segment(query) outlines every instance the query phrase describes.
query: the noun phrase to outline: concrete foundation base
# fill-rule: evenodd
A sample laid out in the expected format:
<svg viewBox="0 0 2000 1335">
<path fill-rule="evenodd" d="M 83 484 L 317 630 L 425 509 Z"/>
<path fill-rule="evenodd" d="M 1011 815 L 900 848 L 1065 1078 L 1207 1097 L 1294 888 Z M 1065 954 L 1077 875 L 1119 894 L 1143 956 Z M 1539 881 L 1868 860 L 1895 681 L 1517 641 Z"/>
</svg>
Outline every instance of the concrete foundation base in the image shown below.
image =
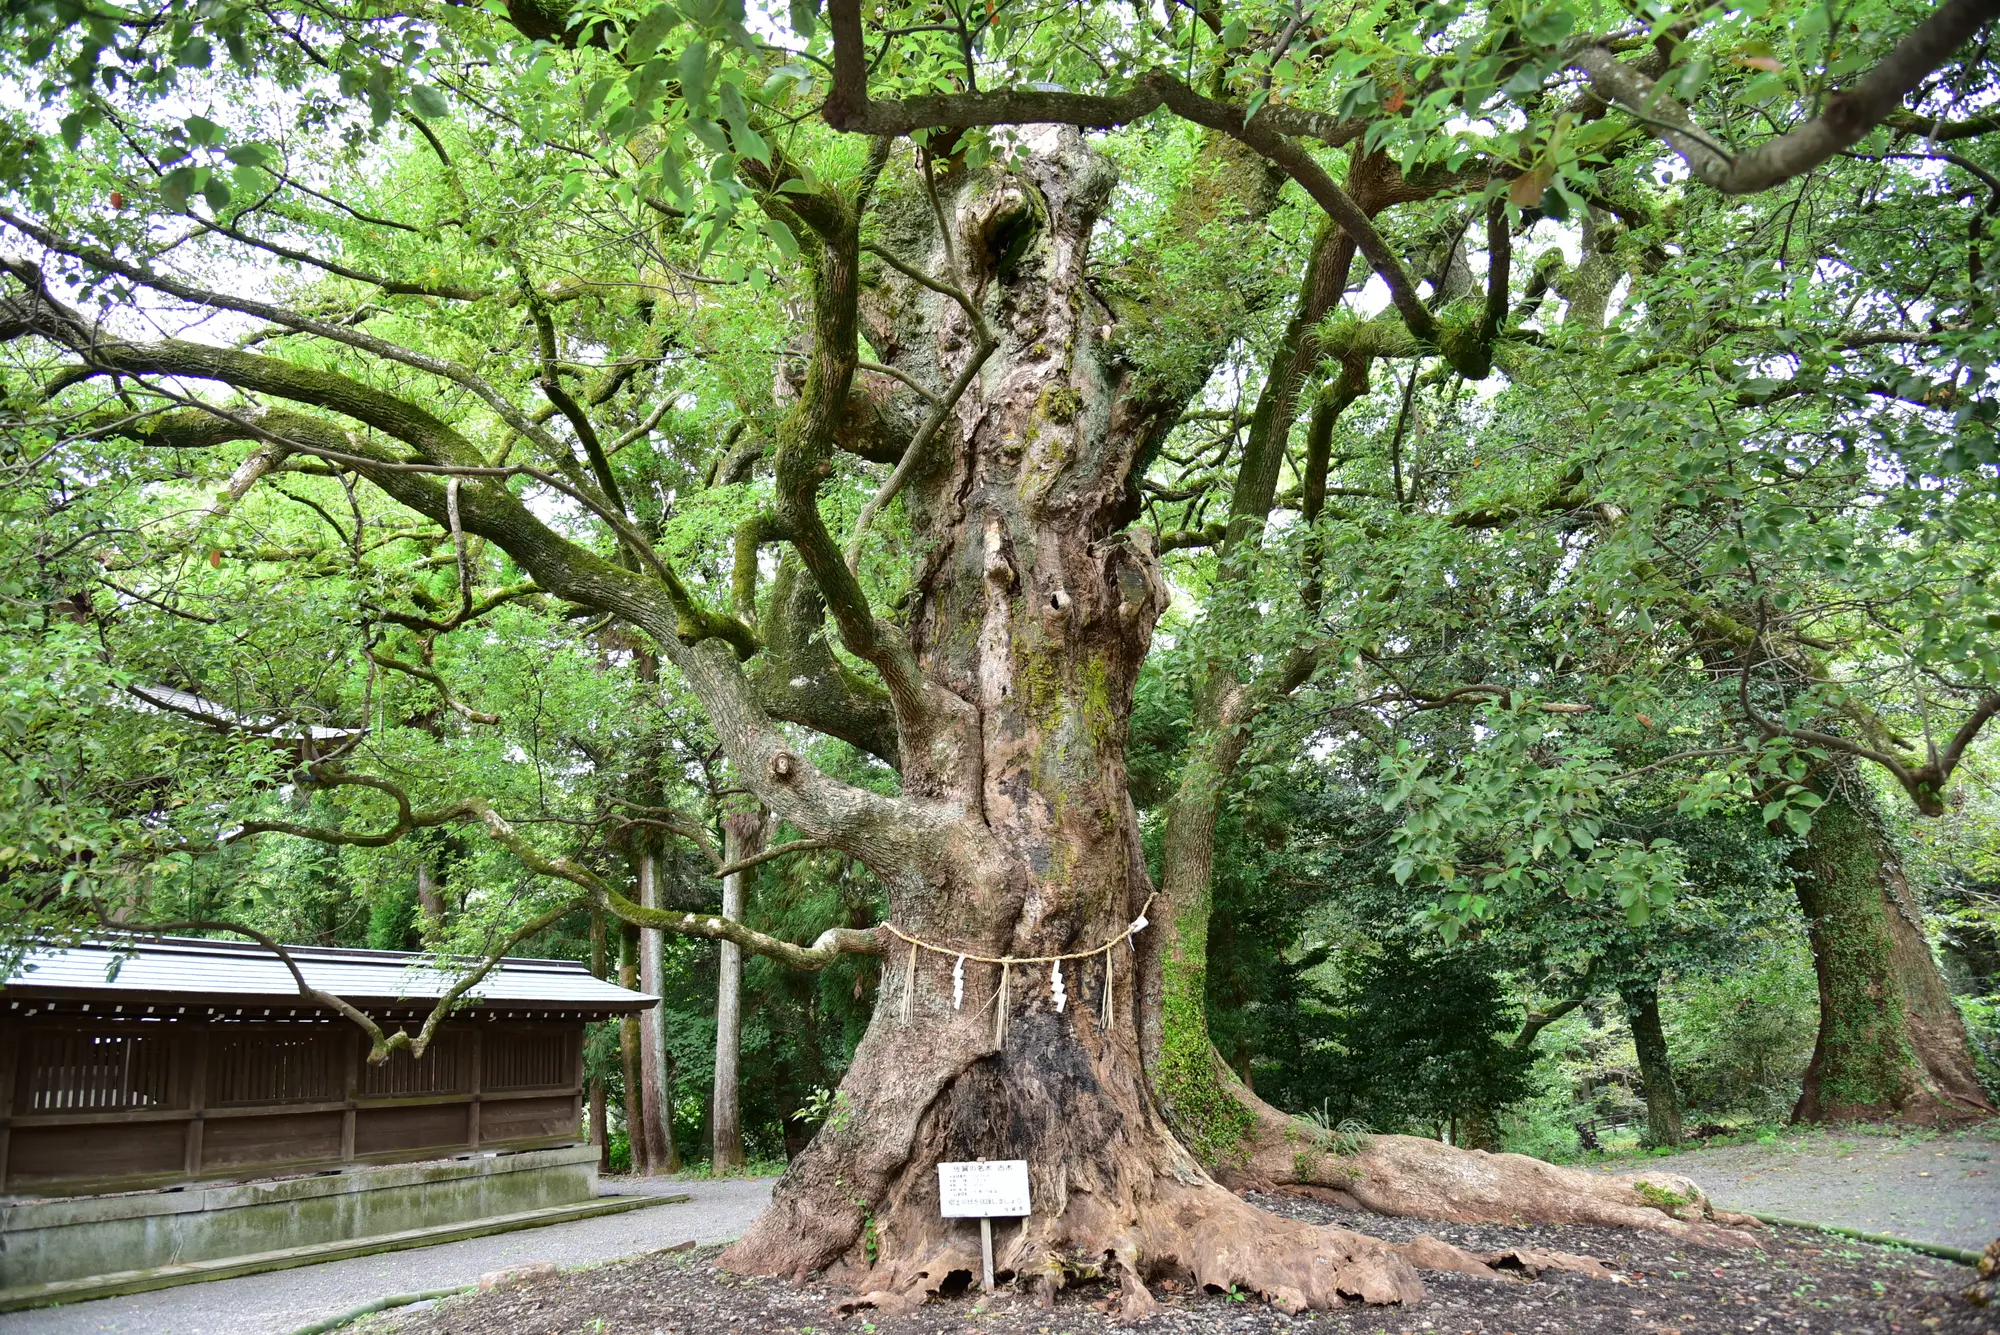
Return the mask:
<svg viewBox="0 0 2000 1335">
<path fill-rule="evenodd" d="M 477 1235 L 481 1222 L 561 1217 L 594 1201 L 598 1151 L 589 1145 L 395 1165 L 369 1165 L 307 1177 L 124 1194 L 20 1201 L 0 1207 L 0 1309 L 159 1285 L 133 1282 L 156 1273 L 165 1284 L 241 1270 L 230 1263 L 287 1254 L 306 1260 L 387 1248 L 369 1246 L 374 1240 L 409 1239 L 389 1247 Z"/>
</svg>

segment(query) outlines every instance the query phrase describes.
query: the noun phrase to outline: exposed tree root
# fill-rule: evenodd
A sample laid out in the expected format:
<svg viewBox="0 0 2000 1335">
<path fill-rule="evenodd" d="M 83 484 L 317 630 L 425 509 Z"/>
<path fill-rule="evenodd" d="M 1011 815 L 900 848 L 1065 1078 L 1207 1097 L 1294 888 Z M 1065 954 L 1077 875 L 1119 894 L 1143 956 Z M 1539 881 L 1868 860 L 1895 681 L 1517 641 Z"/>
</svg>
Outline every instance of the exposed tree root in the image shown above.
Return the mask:
<svg viewBox="0 0 2000 1335">
<path fill-rule="evenodd" d="M 1072 1281 L 1095 1279 L 1116 1280 L 1125 1319 L 1143 1319 L 1157 1309 L 1148 1285 L 1167 1278 L 1196 1287 L 1257 1297 L 1289 1313 L 1335 1307 L 1347 1299 L 1376 1304 L 1418 1303 L 1425 1292 L 1418 1270 L 1442 1270 L 1488 1277 L 1512 1274 L 1531 1279 L 1552 1268 L 1608 1279 L 1611 1273 L 1592 1258 L 1529 1249 L 1476 1255 L 1426 1235 L 1398 1245 L 1347 1230 L 1288 1220 L 1257 1209 L 1212 1183 L 1159 1178 L 1148 1200 L 1109 1210 L 1072 1196 L 1064 1216 L 996 1227 L 996 1271 L 1001 1278 L 1029 1285 L 1045 1304 Z M 869 1307 L 897 1313 L 970 1286 L 981 1268 L 975 1223 L 948 1221 L 938 1249 L 922 1261 L 843 1267 L 828 1276 L 861 1290 L 841 1310 Z"/>
<path fill-rule="evenodd" d="M 1355 1205 L 1381 1214 L 1422 1217 L 1462 1223 L 1571 1224 L 1642 1228 L 1673 1233 L 1703 1245 L 1734 1247 L 1759 1245 L 1744 1229 L 1759 1227 L 1749 1216 L 1716 1210 L 1696 1183 L 1681 1174 L 1659 1171 L 1613 1175 L 1562 1167 L 1521 1155 L 1459 1149 L 1428 1139 L 1398 1135 L 1367 1135 L 1345 1154 L 1318 1128 L 1270 1107 L 1236 1082 L 1232 1091 L 1254 1117 L 1234 1161 L 1218 1168 L 1217 1179 L 1237 1189 L 1306 1186 L 1337 1190 Z"/>
</svg>

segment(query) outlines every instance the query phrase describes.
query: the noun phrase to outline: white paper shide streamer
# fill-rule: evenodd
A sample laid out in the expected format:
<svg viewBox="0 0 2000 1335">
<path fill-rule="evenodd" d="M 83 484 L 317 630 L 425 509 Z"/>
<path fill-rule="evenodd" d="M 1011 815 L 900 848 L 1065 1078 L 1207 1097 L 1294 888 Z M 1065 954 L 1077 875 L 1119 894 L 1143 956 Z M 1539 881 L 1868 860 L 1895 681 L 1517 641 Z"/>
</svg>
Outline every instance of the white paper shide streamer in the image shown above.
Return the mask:
<svg viewBox="0 0 2000 1335">
<path fill-rule="evenodd" d="M 1049 996 L 1056 1014 L 1066 1013 L 1069 994 L 1062 963 L 1073 960 L 1082 962 L 1101 957 L 1104 967 L 1101 1002 L 1098 1019 L 1100 1030 L 1109 1031 L 1113 1022 L 1116 947 L 1121 940 L 1136 953 L 1135 935 L 1150 925 L 1144 910 L 1152 904 L 1152 895 L 1126 929 L 1093 948 L 1066 954 L 1018 957 L 974 955 L 919 939 L 890 922 L 883 925 L 911 947 L 906 961 L 901 1015 L 906 1024 L 914 1022 L 914 997 L 923 951 L 952 957 L 952 1011 L 962 1011 L 965 997 L 965 966 L 969 959 L 1000 969 L 994 994 L 987 1003 L 994 1011 L 994 1044 L 1004 1044 L 1011 1001 L 1011 970 L 1050 963 Z"/>
</svg>

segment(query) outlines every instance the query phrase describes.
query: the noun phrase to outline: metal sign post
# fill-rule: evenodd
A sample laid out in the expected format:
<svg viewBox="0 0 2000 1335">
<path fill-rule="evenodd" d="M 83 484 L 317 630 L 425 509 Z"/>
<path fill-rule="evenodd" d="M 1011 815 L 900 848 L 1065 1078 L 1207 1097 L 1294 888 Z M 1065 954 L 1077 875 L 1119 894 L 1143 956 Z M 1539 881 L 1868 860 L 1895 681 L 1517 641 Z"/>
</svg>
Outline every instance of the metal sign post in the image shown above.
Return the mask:
<svg viewBox="0 0 2000 1335">
<path fill-rule="evenodd" d="M 1032 1213 L 1027 1162 L 1023 1160 L 938 1163 L 941 1218 L 976 1218 L 980 1220 L 983 1270 L 982 1289 L 990 1294 L 995 1287 L 992 1233 L 993 1217 L 1024 1217 Z"/>
</svg>

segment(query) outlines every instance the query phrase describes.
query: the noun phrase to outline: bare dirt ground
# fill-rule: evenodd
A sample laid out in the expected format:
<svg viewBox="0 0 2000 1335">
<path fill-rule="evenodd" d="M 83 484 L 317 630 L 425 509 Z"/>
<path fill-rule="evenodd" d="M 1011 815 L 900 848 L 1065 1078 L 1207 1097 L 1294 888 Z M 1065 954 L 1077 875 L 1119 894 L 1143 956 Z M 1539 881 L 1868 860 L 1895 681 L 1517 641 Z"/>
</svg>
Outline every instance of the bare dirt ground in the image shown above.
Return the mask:
<svg viewBox="0 0 2000 1335">
<path fill-rule="evenodd" d="M 1760 1212 L 1978 1250 L 2000 1235 L 2000 1121 L 1948 1134 L 1898 1133 L 1877 1127 L 1787 1132 L 1766 1143 L 1718 1146 L 1665 1156 L 1622 1157 L 1600 1165 L 1606 1171 L 1641 1174 L 1651 1165 L 1694 1178 L 1720 1207 Z"/>
<path fill-rule="evenodd" d="M 1427 1300 L 1407 1308 L 1350 1306 L 1293 1318 L 1235 1295 L 1156 1289 L 1163 1311 L 1143 1328 L 1158 1335 L 1290 1335 L 1310 1331 L 1333 1335 L 1623 1335 L 1740 1335 L 1782 1331 L 1826 1335 L 1960 1335 L 2000 1329 L 2000 1312 L 1974 1307 L 1957 1296 L 1973 1272 L 1945 1261 L 1794 1230 L 1760 1230 L 1761 1251 L 1709 1251 L 1681 1245 L 1666 1235 L 1596 1228 L 1467 1226 L 1376 1216 L 1291 1197 L 1252 1197 L 1257 1204 L 1291 1215 L 1403 1241 L 1424 1232 L 1476 1252 L 1525 1247 L 1592 1254 L 1616 1271 L 1615 1282 L 1550 1271 L 1534 1281 L 1426 1272 Z M 424 1310 L 373 1317 L 357 1330 L 368 1335 L 836 1335 L 1104 1335 L 1121 1330 L 1107 1290 L 1090 1284 L 1066 1291 L 1046 1310 L 1024 1293 L 967 1293 L 894 1318 L 866 1311 L 844 1318 L 833 1310 L 844 1293 L 823 1284 L 735 1277 L 716 1270 L 712 1248 L 645 1256 L 562 1275 L 525 1288 L 450 1299 Z"/>
</svg>

